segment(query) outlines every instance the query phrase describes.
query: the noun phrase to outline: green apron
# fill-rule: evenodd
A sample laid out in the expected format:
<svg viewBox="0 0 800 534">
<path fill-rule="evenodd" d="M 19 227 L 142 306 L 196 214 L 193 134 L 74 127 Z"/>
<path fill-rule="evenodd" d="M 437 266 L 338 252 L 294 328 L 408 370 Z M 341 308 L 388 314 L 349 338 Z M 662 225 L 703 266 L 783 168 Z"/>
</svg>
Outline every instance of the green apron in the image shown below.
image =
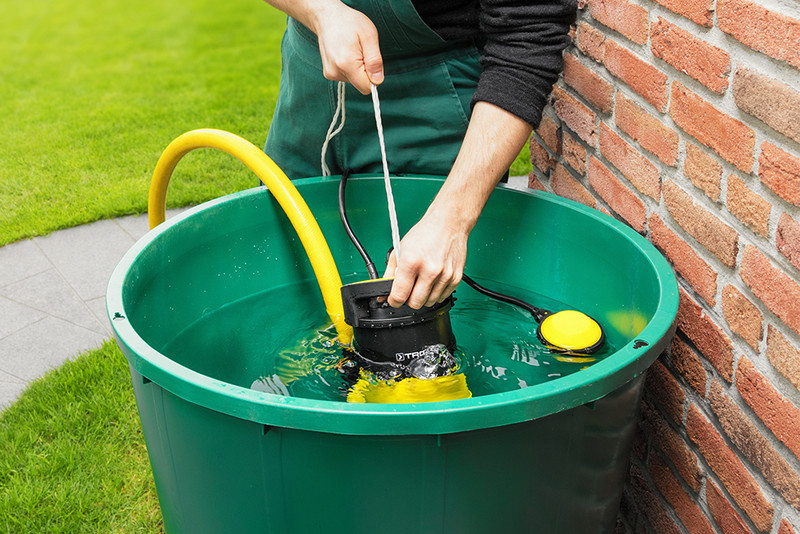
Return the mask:
<svg viewBox="0 0 800 534">
<path fill-rule="evenodd" d="M 471 42 L 446 42 L 424 23 L 409 0 L 348 0 L 344 2 L 367 15 L 377 28 L 384 65 L 385 81 L 378 87 L 389 169 L 392 174 L 419 174 L 448 175 L 460 147 L 469 121 L 470 103 L 481 71 L 478 48 Z M 264 150 L 291 179 L 321 175 L 321 150 L 337 104 L 337 83 L 324 79 L 316 35 L 290 17 L 282 44 L 282 69 L 279 97 Z M 361 95 L 352 85 L 347 84 L 345 99 L 346 118 L 344 129 L 329 143 L 326 161 L 332 174 L 341 174 L 346 168 L 358 173 L 382 173 L 382 165 L 371 95 Z"/>
</svg>

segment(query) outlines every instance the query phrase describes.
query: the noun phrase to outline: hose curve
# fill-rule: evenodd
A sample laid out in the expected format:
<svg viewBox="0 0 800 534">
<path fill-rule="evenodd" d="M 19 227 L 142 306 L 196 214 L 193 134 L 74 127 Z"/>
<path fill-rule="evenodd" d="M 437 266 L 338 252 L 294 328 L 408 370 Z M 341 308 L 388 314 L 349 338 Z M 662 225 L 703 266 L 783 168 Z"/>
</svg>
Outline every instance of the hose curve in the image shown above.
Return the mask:
<svg viewBox="0 0 800 534">
<path fill-rule="evenodd" d="M 148 200 L 148 220 L 151 229 L 164 222 L 166 210 L 166 196 L 170 178 L 179 160 L 190 151 L 200 148 L 212 148 L 221 150 L 237 158 L 258 176 L 278 202 L 300 238 L 315 274 L 324 300 L 327 312 L 337 331 L 339 341 L 344 344 L 351 344 L 353 332 L 351 327 L 345 323 L 340 290 L 342 285 L 338 271 L 326 241 L 316 220 L 301 195 L 285 174 L 264 152 L 248 141 L 232 133 L 214 129 L 199 129 L 182 134 L 169 144 L 157 162 L 151 183 Z"/>
</svg>

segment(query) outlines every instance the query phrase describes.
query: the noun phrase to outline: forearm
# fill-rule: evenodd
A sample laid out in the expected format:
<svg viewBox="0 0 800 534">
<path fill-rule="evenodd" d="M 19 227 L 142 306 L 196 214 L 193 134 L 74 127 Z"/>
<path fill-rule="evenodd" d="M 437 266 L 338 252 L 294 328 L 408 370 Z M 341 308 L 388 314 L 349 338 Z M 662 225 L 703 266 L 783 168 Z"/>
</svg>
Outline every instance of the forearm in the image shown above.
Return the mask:
<svg viewBox="0 0 800 534">
<path fill-rule="evenodd" d="M 468 233 L 472 230 L 491 193 L 529 138 L 532 128 L 528 123 L 516 116 L 492 104 L 485 102 L 477 102 L 473 110 L 472 117 L 458 156 L 445 182 L 429 208 L 428 213 L 438 213 L 446 217 L 453 230 Z"/>
<path fill-rule="evenodd" d="M 473 110 L 473 115 L 457 159 L 448 177 L 423 217 L 406 235 L 400 243 L 399 257 L 393 253 L 387 266 L 387 275 L 395 274 L 395 281 L 388 301 L 393 307 L 407 302 L 411 307 L 430 306 L 450 295 L 461 279 L 466 258 L 468 237 L 495 186 L 513 161 L 528 138 L 532 129 L 528 123 L 516 116 L 492 104 L 480 101 Z"/>
<path fill-rule="evenodd" d="M 315 33 L 321 20 L 324 20 L 324 15 L 326 11 L 341 5 L 341 0 L 265 0 L 265 2 L 290 16 L 300 22 Z"/>
</svg>

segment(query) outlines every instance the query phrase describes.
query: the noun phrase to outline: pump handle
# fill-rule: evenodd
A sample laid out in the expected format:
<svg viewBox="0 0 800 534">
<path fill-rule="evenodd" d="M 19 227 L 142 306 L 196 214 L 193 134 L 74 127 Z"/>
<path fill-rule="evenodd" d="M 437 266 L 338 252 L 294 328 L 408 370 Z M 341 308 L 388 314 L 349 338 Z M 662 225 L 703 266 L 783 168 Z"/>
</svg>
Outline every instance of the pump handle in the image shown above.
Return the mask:
<svg viewBox="0 0 800 534">
<path fill-rule="evenodd" d="M 363 305 L 363 301 L 371 298 L 383 296 L 388 296 L 391 292 L 393 282 L 393 278 L 383 278 L 381 279 L 369 280 L 343 285 L 341 289 L 345 322 L 352 326 L 356 324 L 362 318 L 367 315 Z"/>
</svg>

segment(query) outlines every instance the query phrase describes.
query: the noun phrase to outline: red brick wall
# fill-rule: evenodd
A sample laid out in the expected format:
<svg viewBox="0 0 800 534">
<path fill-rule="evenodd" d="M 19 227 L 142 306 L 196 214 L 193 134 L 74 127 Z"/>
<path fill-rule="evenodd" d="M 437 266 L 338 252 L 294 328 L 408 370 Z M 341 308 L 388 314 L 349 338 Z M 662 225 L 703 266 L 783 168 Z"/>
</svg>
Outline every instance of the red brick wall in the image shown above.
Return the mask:
<svg viewBox="0 0 800 534">
<path fill-rule="evenodd" d="M 531 187 L 547 190 L 614 215 L 651 240 L 674 266 L 681 289 L 678 331 L 670 349 L 653 366 L 647 380 L 641 420 L 619 518 L 618 531 L 635 533 L 800 534 L 800 4 L 795 0 L 583 0 L 571 47 L 567 50 L 565 68 L 541 124 L 531 140 Z"/>
</svg>

